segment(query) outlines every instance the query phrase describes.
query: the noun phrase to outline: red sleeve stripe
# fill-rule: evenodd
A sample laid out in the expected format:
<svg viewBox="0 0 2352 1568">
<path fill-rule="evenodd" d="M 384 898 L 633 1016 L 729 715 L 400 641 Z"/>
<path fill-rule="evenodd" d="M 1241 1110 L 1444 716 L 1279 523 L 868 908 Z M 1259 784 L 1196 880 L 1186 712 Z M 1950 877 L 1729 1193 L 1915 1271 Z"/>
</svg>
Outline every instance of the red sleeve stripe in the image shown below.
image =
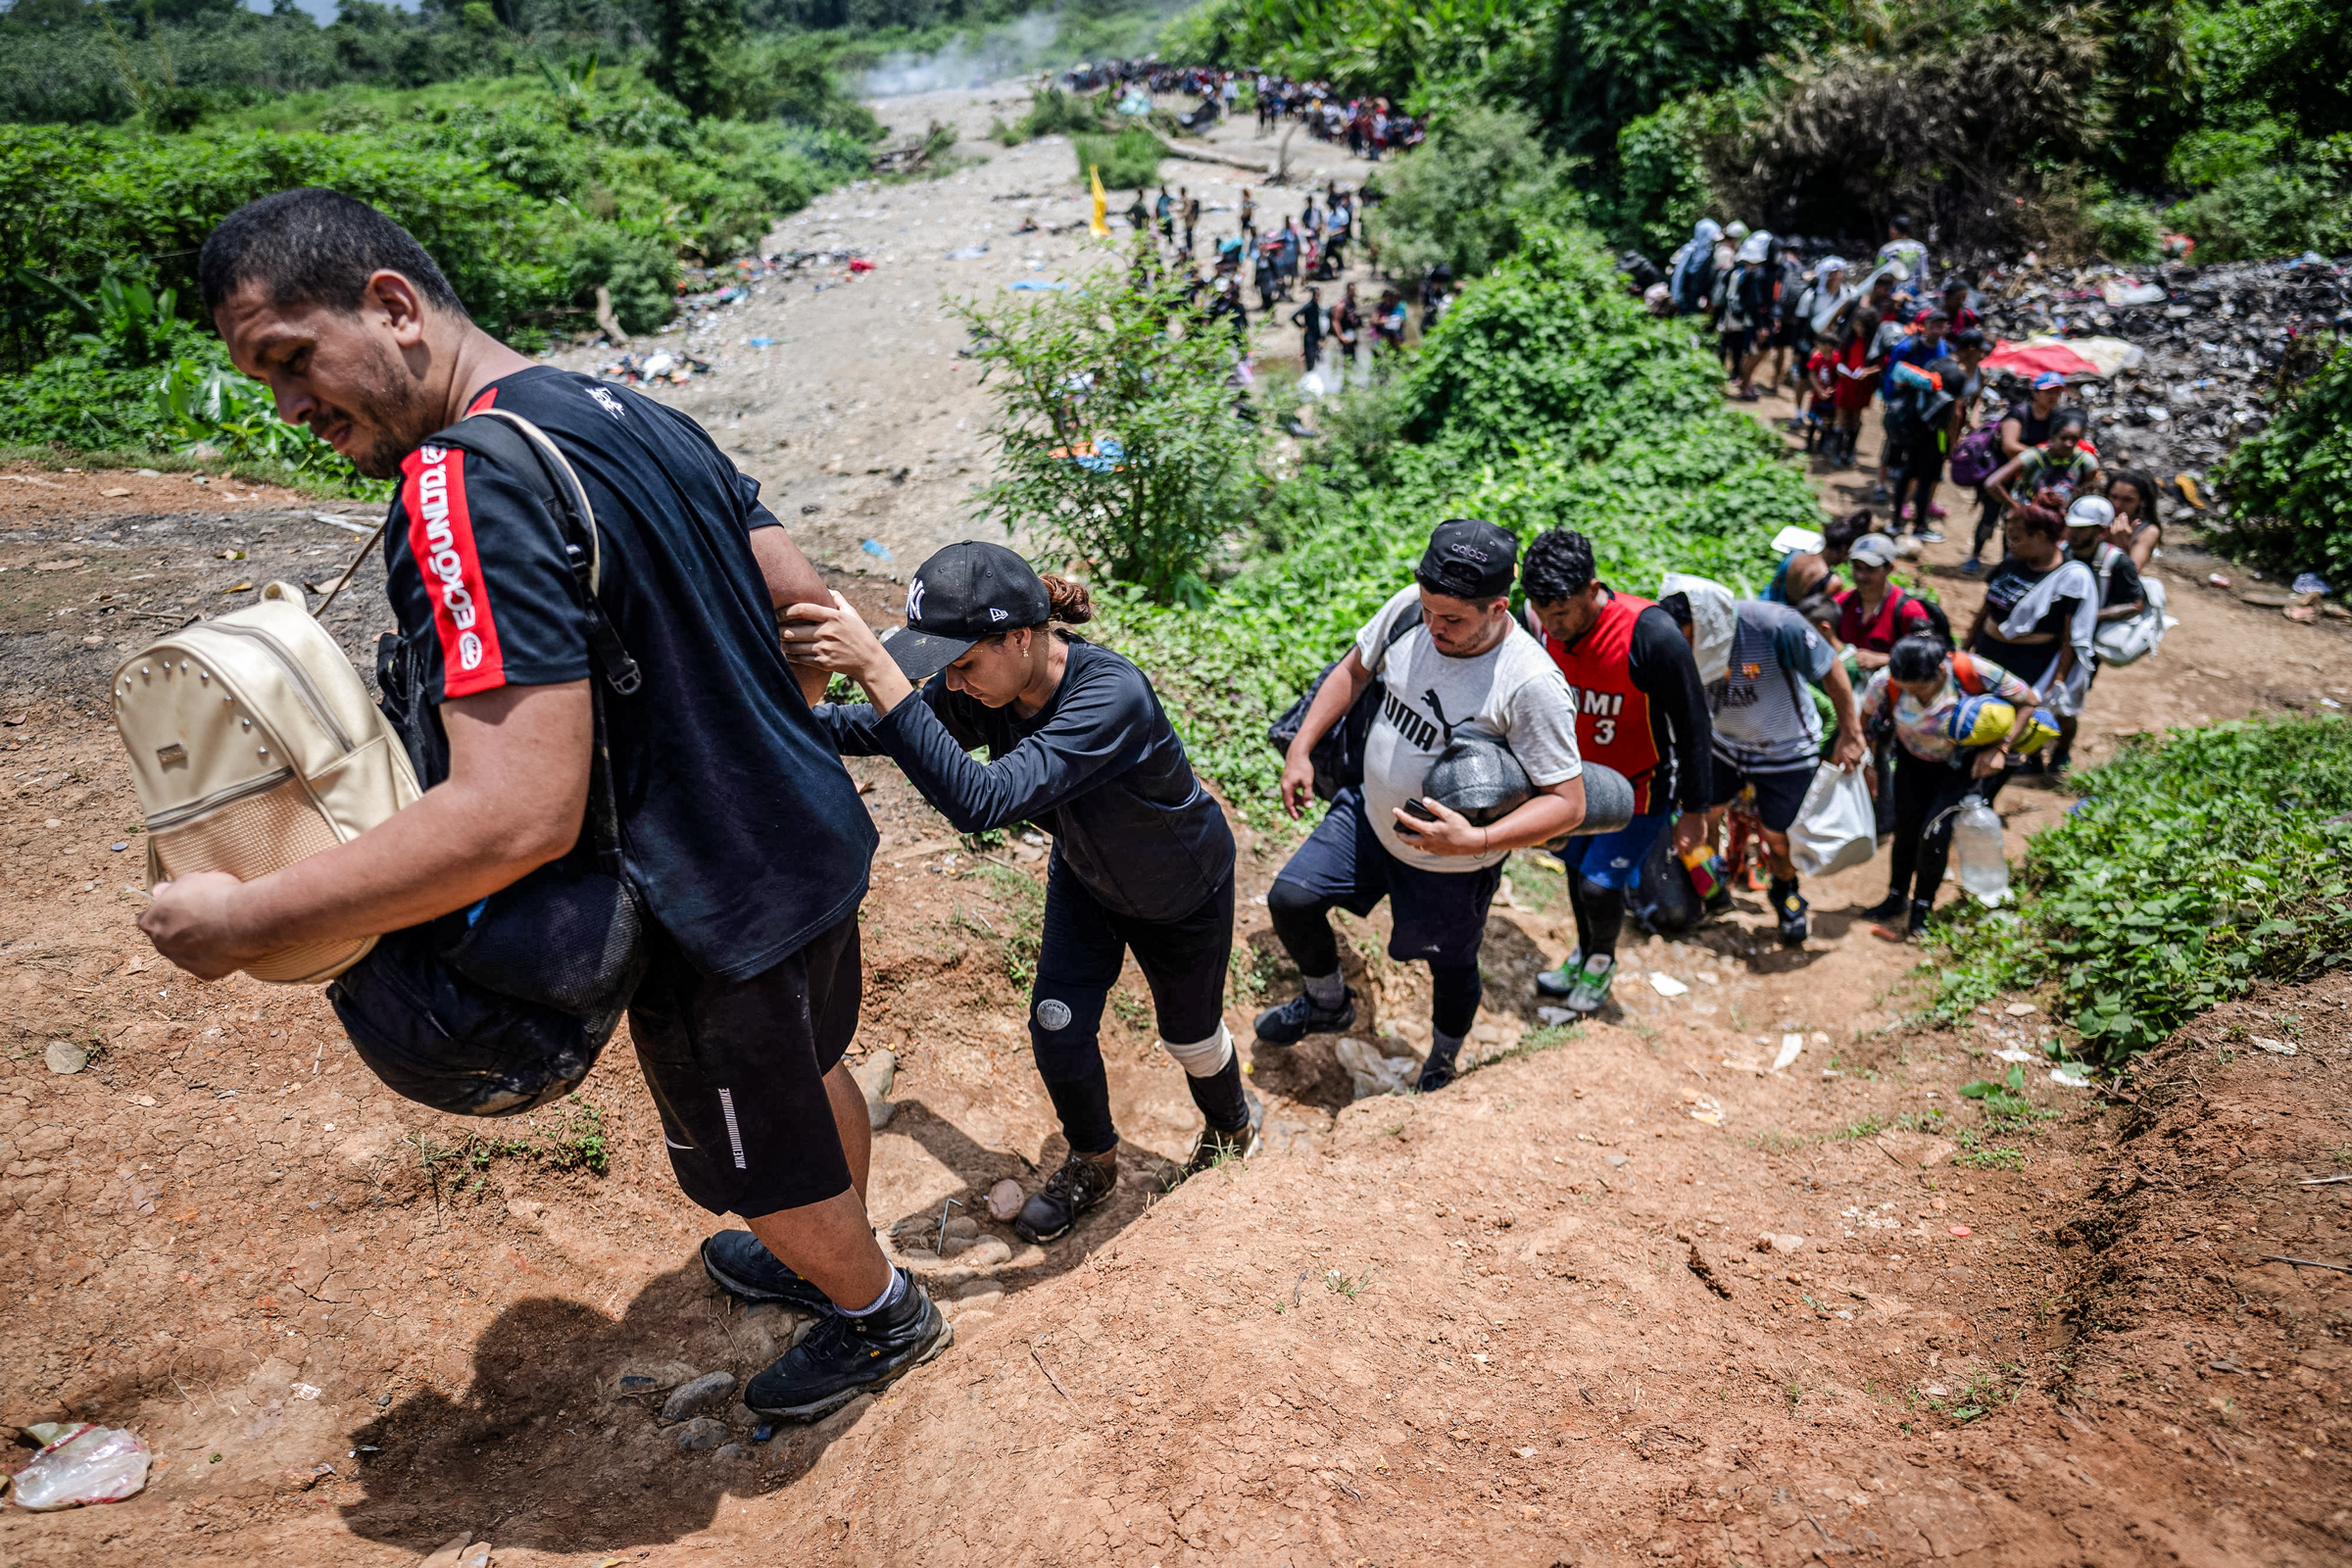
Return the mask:
<svg viewBox="0 0 2352 1568">
<path fill-rule="evenodd" d="M 422 577 L 444 659 L 444 701 L 495 689 L 506 684 L 501 648 L 473 533 L 465 490 L 463 451 L 427 444 L 404 459 L 403 506 L 408 521 L 410 548 Z"/>
</svg>

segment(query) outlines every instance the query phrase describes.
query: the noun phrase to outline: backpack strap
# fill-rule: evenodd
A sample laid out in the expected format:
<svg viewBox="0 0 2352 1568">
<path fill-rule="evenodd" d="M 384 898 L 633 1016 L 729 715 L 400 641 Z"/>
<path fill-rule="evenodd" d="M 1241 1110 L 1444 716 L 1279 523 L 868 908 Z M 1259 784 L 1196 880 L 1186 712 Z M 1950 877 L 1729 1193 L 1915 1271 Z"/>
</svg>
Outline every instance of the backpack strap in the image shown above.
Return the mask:
<svg viewBox="0 0 2352 1568">
<path fill-rule="evenodd" d="M 1983 695 L 1988 688 L 1972 655 L 1967 650 L 1957 650 L 1949 657 L 1953 674 L 1962 691 L 1968 695 Z"/>
<path fill-rule="evenodd" d="M 586 619 L 589 646 L 608 683 L 618 695 L 633 695 L 643 683 L 641 671 L 612 627 L 597 597 L 602 573 L 598 528 L 584 487 L 568 462 L 544 431 L 517 414 L 494 407 L 427 437 L 429 444 L 453 447 L 475 454 L 525 485 L 550 507 L 562 532 L 564 548 Z"/>
</svg>

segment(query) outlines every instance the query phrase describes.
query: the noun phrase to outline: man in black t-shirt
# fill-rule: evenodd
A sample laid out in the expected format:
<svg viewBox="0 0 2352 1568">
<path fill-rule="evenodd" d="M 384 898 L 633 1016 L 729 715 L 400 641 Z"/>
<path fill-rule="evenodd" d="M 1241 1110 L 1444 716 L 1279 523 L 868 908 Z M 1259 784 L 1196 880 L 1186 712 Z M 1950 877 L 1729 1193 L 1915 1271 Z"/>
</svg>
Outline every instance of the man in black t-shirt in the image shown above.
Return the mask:
<svg viewBox="0 0 2352 1568">
<path fill-rule="evenodd" d="M 449 760 L 418 801 L 357 838 L 247 884 L 214 872 L 162 883 L 141 924 L 167 957 L 210 978 L 291 942 L 390 933 L 464 909 L 572 850 L 581 835 L 595 728 L 588 626 L 554 516 L 518 477 L 425 437 L 492 405 L 540 425 L 579 475 L 597 521 L 599 604 L 642 671 L 641 687 L 600 694 L 625 869 L 651 915 L 651 968 L 630 1004 L 631 1033 L 681 1186 L 698 1204 L 750 1221 L 706 1243 L 704 1265 L 725 1289 L 820 1312 L 821 1323 L 744 1391 L 760 1412 L 810 1420 L 939 1353 L 953 1336 L 918 1285 L 881 1255 L 861 1200 L 870 1132 L 862 1096 L 839 1063 L 858 1021 L 858 915 L 876 834 L 777 643 L 774 607 L 822 598 L 821 582 L 742 476 L 691 420 L 645 398 L 536 365 L 475 328 L 431 257 L 380 212 L 333 192 L 308 188 L 262 199 L 230 215 L 206 242 L 198 267 L 206 304 L 238 368 L 270 383 L 283 417 L 306 423 L 369 476 L 399 479 L 385 545 L 389 593 L 403 639 L 425 669 Z"/>
</svg>

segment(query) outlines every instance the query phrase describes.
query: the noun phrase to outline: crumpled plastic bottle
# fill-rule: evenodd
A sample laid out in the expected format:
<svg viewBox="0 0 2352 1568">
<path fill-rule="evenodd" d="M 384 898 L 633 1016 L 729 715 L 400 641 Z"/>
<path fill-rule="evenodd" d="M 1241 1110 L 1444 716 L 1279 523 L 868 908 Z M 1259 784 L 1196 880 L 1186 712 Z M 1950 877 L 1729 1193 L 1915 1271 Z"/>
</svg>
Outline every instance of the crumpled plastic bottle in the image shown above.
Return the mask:
<svg viewBox="0 0 2352 1568">
<path fill-rule="evenodd" d="M 144 1489 L 153 1455 L 148 1445 L 129 1431 L 80 1423 L 40 1424 L 28 1430 L 49 1442 L 15 1479 L 10 1494 L 19 1505 L 31 1510 L 49 1510 L 126 1499 Z"/>
<path fill-rule="evenodd" d="M 1953 852 L 1963 888 L 1988 906 L 2002 903 L 2009 891 L 2009 868 L 2003 852 L 2001 819 L 1982 798 L 1972 795 L 1963 802 L 1953 826 Z"/>
</svg>

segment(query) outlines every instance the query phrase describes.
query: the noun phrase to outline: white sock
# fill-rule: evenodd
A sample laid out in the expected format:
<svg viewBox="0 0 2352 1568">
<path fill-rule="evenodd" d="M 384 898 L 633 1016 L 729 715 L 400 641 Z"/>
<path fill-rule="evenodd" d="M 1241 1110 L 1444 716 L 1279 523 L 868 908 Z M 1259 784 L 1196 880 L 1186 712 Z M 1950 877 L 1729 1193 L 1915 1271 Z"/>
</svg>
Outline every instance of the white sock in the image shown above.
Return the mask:
<svg viewBox="0 0 2352 1568">
<path fill-rule="evenodd" d="M 874 1314 L 896 1303 L 903 1296 L 906 1286 L 906 1277 L 898 1269 L 892 1268 L 890 1283 L 880 1297 L 863 1308 L 852 1309 L 844 1307 L 839 1308 L 844 1316 L 862 1317 Z"/>
<path fill-rule="evenodd" d="M 1327 976 L 1304 976 L 1304 990 L 1309 999 L 1317 1007 L 1327 1010 L 1337 1009 L 1345 1001 L 1346 989 L 1341 971 L 1335 971 Z"/>
</svg>

